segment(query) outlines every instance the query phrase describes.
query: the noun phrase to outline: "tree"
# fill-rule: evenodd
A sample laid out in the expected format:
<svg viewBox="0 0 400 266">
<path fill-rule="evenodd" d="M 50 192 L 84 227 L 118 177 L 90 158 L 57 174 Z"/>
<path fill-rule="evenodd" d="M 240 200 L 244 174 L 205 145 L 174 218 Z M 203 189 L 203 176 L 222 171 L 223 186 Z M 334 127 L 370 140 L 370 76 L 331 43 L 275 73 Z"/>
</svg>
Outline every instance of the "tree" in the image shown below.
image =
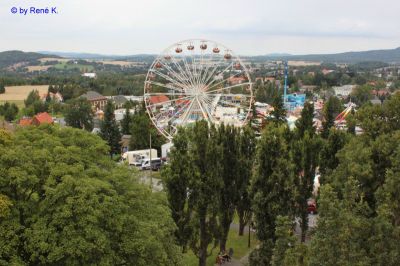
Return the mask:
<svg viewBox="0 0 400 266">
<path fill-rule="evenodd" d="M 50 85 L 49 84 L 48 92 L 53 93 L 57 93 L 58 92 L 56 86 Z"/>
<path fill-rule="evenodd" d="M 7 217 L 0 219 L 0 264 L 60 265 L 160 265 L 179 265 L 178 249 L 174 243 L 173 233 L 175 229 L 164 196 L 158 193 L 153 193 L 145 186 L 139 183 L 137 177 L 125 167 L 117 166 L 109 159 L 107 144 L 98 137 L 78 129 L 45 126 L 21 129 L 16 132 L 12 142 L 0 147 L 0 194 L 7 196 L 13 205 Z"/>
<path fill-rule="evenodd" d="M 127 103 L 125 113 L 123 119 L 121 121 L 121 130 L 122 134 L 128 135 L 132 132 L 130 132 L 131 127 L 132 119 L 130 112 L 130 108 L 128 104 Z"/>
<path fill-rule="evenodd" d="M 26 99 L 24 101 L 25 107 L 29 107 L 35 103 L 36 102 L 41 100 L 40 97 L 39 92 L 36 90 L 32 90 L 28 95 Z"/>
<path fill-rule="evenodd" d="M 90 103 L 86 99 L 82 98 L 78 98 L 68 102 L 68 106 L 64 111 L 66 123 L 72 127 L 84 129 L 90 132 L 93 128 L 93 116 L 94 114 Z"/>
<path fill-rule="evenodd" d="M 311 102 L 306 102 L 303 109 L 302 108 L 301 117 L 295 122 L 296 128 L 296 132 L 298 136 L 298 138 L 302 138 L 304 136 L 305 132 L 309 132 L 310 136 L 315 134 L 315 128 L 313 119 L 314 117 L 314 106 Z"/>
<path fill-rule="evenodd" d="M 321 154 L 320 161 L 319 170 L 321 173 L 321 177 L 324 178 L 324 176 L 329 174 L 337 167 L 339 163 L 339 159 L 337 157 L 337 153 L 344 147 L 348 140 L 347 135 L 342 131 L 334 129 L 331 129 L 329 132 L 328 138 L 323 142 L 322 147 L 320 154 Z"/>
<path fill-rule="evenodd" d="M 310 247 L 309 266 L 320 265 L 323 261 L 323 265 L 372 265 L 368 253 L 369 246 L 366 240 L 369 236 L 369 231 L 370 225 L 366 216 L 369 212 L 368 208 L 363 200 L 362 193 L 357 189 L 358 185 L 354 179 L 350 178 L 344 186 L 343 194 L 344 194 L 343 200 L 339 200 L 338 196 L 329 184 L 321 187 L 321 191 L 319 203 L 319 212 L 318 227 L 316 232 L 311 241 Z"/>
<path fill-rule="evenodd" d="M 220 176 L 222 180 L 222 185 L 219 193 L 220 197 L 219 203 L 220 201 L 219 220 L 221 225 L 220 246 L 221 251 L 226 251 L 226 244 L 231 223 L 232 223 L 234 216 L 236 204 L 238 200 L 238 189 L 241 189 L 237 185 L 239 177 L 239 168 L 244 166 L 240 165 L 239 164 L 238 134 L 236 129 L 232 126 L 225 126 L 223 123 L 218 129 L 217 143 L 221 146 L 221 152 L 219 160 L 221 165 L 221 172 Z"/>
<path fill-rule="evenodd" d="M 187 144 L 185 144 L 185 138 L 182 134 L 186 134 L 186 130 L 178 130 L 178 149 L 171 154 L 178 157 L 171 158 L 174 165 L 168 166 L 169 170 L 165 170 L 167 187 L 167 194 L 171 205 L 172 203 L 175 221 L 179 221 L 181 216 L 182 223 L 177 223 L 178 227 L 178 233 L 183 233 L 179 239 L 188 241 L 188 245 L 199 259 L 199 266 L 205 266 L 207 257 L 212 254 L 208 252 L 209 245 L 214 242 L 213 249 L 217 246 L 220 234 L 220 229 L 217 219 L 219 213 L 220 201 L 220 197 L 219 193 L 222 189 L 221 168 L 219 159 L 221 156 L 221 149 L 217 141 L 218 137 L 216 129 L 213 126 L 209 127 L 206 121 L 198 121 L 192 128 L 188 130 Z M 182 157 L 180 156 L 184 156 L 188 162 L 188 164 L 181 162 L 183 166 L 178 166 L 174 161 Z M 185 224 L 191 224 L 193 230 L 185 231 Z M 187 148 L 187 155 L 181 148 Z M 190 233 L 190 236 L 185 234 Z"/>
<path fill-rule="evenodd" d="M 114 115 L 114 106 L 112 102 L 108 101 L 105 108 L 104 117 L 103 121 L 101 122 L 100 131 L 100 136 L 107 142 L 110 147 L 110 155 L 117 154 L 121 152 L 121 147 L 120 143 L 121 139 L 121 135 Z"/>
<path fill-rule="evenodd" d="M 312 134 L 312 132 L 307 131 L 303 137 L 299 139 L 295 139 L 292 147 L 293 161 L 295 165 L 295 172 L 297 176 L 294 183 L 297 191 L 296 196 L 296 200 L 297 212 L 300 218 L 301 236 L 301 241 L 305 243 L 306 232 L 308 228 L 308 201 L 312 196 L 315 175 L 319 160 L 320 142 L 318 136 Z"/>
<path fill-rule="evenodd" d="M 388 100 L 384 102 L 383 106 L 375 105 L 366 105 L 360 108 L 356 115 L 356 119 L 359 123 L 365 134 L 373 138 L 375 138 L 382 134 L 392 132 L 400 129 L 400 123 L 398 123 L 398 118 L 400 115 L 400 108 L 397 107 L 400 106 L 400 93 L 396 93 Z"/>
<path fill-rule="evenodd" d="M 4 94 L 5 92 L 5 86 L 2 84 L 0 84 L 0 94 Z"/>
<path fill-rule="evenodd" d="M 195 174 L 192 160 L 189 150 L 189 145 L 190 141 L 189 136 L 190 133 L 188 129 L 183 128 L 179 128 L 178 134 L 176 134 L 173 141 L 174 145 L 170 153 L 170 160 L 168 166 L 162 168 L 161 174 L 163 177 L 167 193 L 167 197 L 171 211 L 173 219 L 177 227 L 175 235 L 183 253 L 186 253 L 188 244 L 194 232 L 193 225 L 193 203 L 189 201 L 188 194 L 188 190 Z"/>
<path fill-rule="evenodd" d="M 289 264 L 285 263 L 285 256 L 289 250 L 294 248 L 297 240 L 294 234 L 293 229 L 294 224 L 293 223 L 288 216 L 277 216 L 276 223 L 276 231 L 275 229 L 276 240 L 271 261 L 271 265 L 274 266 L 295 265 L 293 264 Z"/>
<path fill-rule="evenodd" d="M 272 105 L 272 106 L 274 109 L 270 114 L 271 116 L 270 120 L 275 123 L 282 124 L 282 123 L 286 123 L 286 112 L 283 101 L 282 96 L 278 95 L 274 98 Z"/>
<path fill-rule="evenodd" d="M 252 210 L 255 218 L 256 232 L 258 238 L 261 242 L 259 250 L 255 250 L 250 257 L 250 261 L 251 265 L 269 265 L 271 261 L 272 252 L 276 238 L 275 234 L 276 220 L 278 215 L 294 217 L 294 193 L 293 189 L 294 175 L 294 167 L 290 158 L 289 147 L 285 137 L 287 128 L 286 125 L 278 126 L 275 124 L 270 124 L 263 131 L 257 150 L 255 171 L 251 183 Z"/>
<path fill-rule="evenodd" d="M 254 132 L 250 126 L 245 126 L 239 136 L 238 144 L 239 154 L 238 170 L 237 191 L 237 198 L 236 209 L 238 214 L 239 220 L 239 235 L 243 235 L 244 229 L 249 222 L 251 218 L 251 203 L 249 193 L 250 182 L 252 173 L 255 154 L 256 148 L 256 141 Z"/>
<path fill-rule="evenodd" d="M 371 90 L 372 92 L 372 87 L 369 85 L 360 85 L 362 86 L 357 86 L 351 94 L 351 98 L 353 102 L 354 102 L 359 106 L 361 106 L 369 102 L 372 97 Z"/>
<path fill-rule="evenodd" d="M 158 132 L 154 127 L 149 117 L 145 112 L 143 106 L 132 116 L 130 133 L 131 131 L 131 138 L 129 146 L 130 150 L 147 149 L 150 147 L 150 134 L 152 141 L 152 148 L 160 149 L 162 144 L 164 143 L 164 137 L 160 136 Z"/>
<path fill-rule="evenodd" d="M 11 121 L 15 119 L 19 111 L 19 110 L 16 104 L 15 103 L 9 104 L 11 103 L 7 102 L 3 105 L 0 105 L 0 115 L 3 115 L 6 121 Z"/>
<path fill-rule="evenodd" d="M 322 130 L 322 134 L 321 134 L 323 138 L 327 138 L 329 134 L 329 130 L 334 126 L 335 117 L 341 112 L 343 108 L 338 98 L 334 96 L 331 96 L 325 104 L 323 110 L 324 120 L 322 124 L 323 128 Z"/>
<path fill-rule="evenodd" d="M 12 205 L 12 204 L 7 196 L 3 195 L 0 194 L 0 222 L 1 220 L 1 219 L 9 215 L 10 209 L 10 208 Z"/>
</svg>

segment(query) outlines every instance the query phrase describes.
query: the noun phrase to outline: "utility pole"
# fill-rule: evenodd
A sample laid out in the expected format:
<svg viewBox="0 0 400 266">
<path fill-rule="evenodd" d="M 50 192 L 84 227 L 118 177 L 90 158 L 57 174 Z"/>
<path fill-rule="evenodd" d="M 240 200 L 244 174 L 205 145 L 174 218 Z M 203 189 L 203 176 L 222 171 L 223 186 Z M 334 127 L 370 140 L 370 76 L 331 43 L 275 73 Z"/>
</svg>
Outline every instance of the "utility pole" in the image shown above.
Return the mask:
<svg viewBox="0 0 400 266">
<path fill-rule="evenodd" d="M 250 248 L 251 244 L 251 231 L 252 219 L 252 215 L 251 215 L 249 220 L 248 223 L 248 248 Z"/>
<path fill-rule="evenodd" d="M 152 190 L 152 144 L 151 131 L 149 131 L 150 145 L 150 187 Z"/>
<path fill-rule="evenodd" d="M 285 61 L 284 66 L 284 102 L 283 100 L 284 104 L 285 109 L 286 108 L 286 104 L 287 92 L 287 87 L 288 71 L 288 63 L 289 62 Z"/>
</svg>

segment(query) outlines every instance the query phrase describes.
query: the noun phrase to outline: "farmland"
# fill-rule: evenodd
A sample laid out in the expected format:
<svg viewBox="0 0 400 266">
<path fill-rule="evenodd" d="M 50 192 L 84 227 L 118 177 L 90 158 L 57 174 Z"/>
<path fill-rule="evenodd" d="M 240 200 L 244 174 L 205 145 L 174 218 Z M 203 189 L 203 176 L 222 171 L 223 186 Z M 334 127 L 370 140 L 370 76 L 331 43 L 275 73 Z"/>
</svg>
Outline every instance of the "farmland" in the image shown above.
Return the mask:
<svg viewBox="0 0 400 266">
<path fill-rule="evenodd" d="M 0 103 L 6 102 L 7 101 L 15 103 L 18 105 L 22 105 L 23 101 L 28 95 L 32 90 L 37 90 L 39 91 L 39 95 L 41 95 L 47 92 L 49 86 L 47 85 L 26 85 L 22 86 L 9 86 L 4 88 L 6 89 L 4 94 L 0 94 Z"/>
</svg>

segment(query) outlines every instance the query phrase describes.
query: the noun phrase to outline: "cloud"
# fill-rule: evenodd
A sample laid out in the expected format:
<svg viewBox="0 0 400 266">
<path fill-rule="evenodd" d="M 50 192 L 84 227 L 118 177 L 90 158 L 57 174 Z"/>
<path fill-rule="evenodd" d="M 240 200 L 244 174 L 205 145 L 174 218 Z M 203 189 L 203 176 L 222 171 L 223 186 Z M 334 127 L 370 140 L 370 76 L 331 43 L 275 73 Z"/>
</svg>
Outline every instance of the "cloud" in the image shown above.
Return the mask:
<svg viewBox="0 0 400 266">
<path fill-rule="evenodd" d="M 182 39 L 195 38 L 215 39 L 235 48 L 237 53 L 252 54 L 260 54 L 274 52 L 296 52 L 305 53 L 342 51 L 348 49 L 356 50 L 397 47 L 400 42 L 400 16 L 396 13 L 400 8 L 400 2 L 393 0 L 338 0 L 334 1 L 320 0 L 283 0 L 279 1 L 265 0 L 184 0 L 67 0 L 32 0 L 28 1 L 2 0 L 0 4 L 0 30 L 2 34 L 0 50 L 16 49 L 35 50 L 81 51 L 118 54 L 155 53 Z M 25 17 L 11 14 L 10 9 L 13 5 L 32 6 L 57 6 L 60 14 L 52 16 L 35 15 Z"/>
</svg>

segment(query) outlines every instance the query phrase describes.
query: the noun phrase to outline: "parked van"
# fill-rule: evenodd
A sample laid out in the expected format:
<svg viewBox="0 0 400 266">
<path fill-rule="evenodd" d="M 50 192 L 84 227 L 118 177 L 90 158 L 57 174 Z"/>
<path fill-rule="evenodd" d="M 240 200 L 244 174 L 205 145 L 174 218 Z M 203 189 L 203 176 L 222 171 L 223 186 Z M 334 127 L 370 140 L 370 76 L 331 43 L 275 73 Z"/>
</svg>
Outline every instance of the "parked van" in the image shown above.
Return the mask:
<svg viewBox="0 0 400 266">
<path fill-rule="evenodd" d="M 147 158 L 142 161 L 141 169 L 144 170 L 148 170 L 152 169 L 152 170 L 156 171 L 160 169 L 162 165 L 162 160 L 159 158 L 152 158 L 151 161 L 151 166 L 150 164 L 150 160 L 151 159 Z"/>
</svg>

